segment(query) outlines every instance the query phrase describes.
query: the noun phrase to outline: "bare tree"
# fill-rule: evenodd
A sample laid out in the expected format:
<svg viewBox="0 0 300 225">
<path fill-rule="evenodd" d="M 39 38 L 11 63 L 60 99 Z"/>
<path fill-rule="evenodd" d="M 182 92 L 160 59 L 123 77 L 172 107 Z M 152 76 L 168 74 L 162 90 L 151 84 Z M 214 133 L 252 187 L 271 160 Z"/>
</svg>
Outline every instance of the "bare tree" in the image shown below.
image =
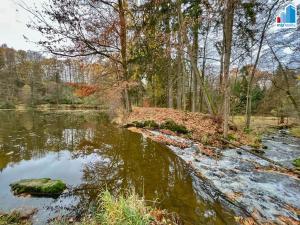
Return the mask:
<svg viewBox="0 0 300 225">
<path fill-rule="evenodd" d="M 230 107 L 230 100 L 229 79 L 229 73 L 230 67 L 231 53 L 233 32 L 234 10 L 235 12 L 236 1 L 234 0 L 227 0 L 225 1 L 224 18 L 224 103 L 223 124 L 223 134 L 225 139 L 226 137 L 227 139 L 229 126 L 228 125 L 229 121 Z"/>
</svg>

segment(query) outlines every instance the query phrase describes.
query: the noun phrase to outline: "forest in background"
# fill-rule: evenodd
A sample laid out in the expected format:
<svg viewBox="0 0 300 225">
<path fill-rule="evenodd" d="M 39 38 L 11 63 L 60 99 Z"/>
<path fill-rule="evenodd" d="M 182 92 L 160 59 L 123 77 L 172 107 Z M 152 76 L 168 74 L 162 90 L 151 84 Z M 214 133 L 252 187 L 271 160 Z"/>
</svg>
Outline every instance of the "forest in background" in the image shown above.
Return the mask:
<svg viewBox="0 0 300 225">
<path fill-rule="evenodd" d="M 275 29 L 275 19 L 286 6 L 287 1 L 279 0 L 225 0 L 175 0 L 145 1 L 109 0 L 59 1 L 51 0 L 40 9 L 28 7 L 25 3 L 21 6 L 33 16 L 33 23 L 28 26 L 42 33 L 44 40 L 37 42 L 56 57 L 50 58 L 35 52 L 18 51 L 2 45 L 0 49 L 0 108 L 12 108 L 19 103 L 34 106 L 40 104 L 68 104 L 107 105 L 114 112 L 124 107 L 126 113 L 131 111 L 132 105 L 175 108 L 181 110 L 206 113 L 222 118 L 224 125 L 224 137 L 228 131 L 229 115 L 246 115 L 245 128 L 250 129 L 250 118 L 252 114 L 296 117 L 300 115 L 300 82 L 299 78 L 300 68 L 300 44 L 299 29 Z"/>
<path fill-rule="evenodd" d="M 97 89 L 95 83 L 97 80 L 97 76 L 100 72 L 99 64 L 95 63 L 87 63 L 81 60 L 74 60 L 51 58 L 47 58 L 38 52 L 30 51 L 16 50 L 3 44 L 0 48 L 0 108 L 15 108 L 16 105 L 23 104 L 30 107 L 42 104 L 88 104 L 93 105 L 100 104 L 95 94 Z"/>
</svg>

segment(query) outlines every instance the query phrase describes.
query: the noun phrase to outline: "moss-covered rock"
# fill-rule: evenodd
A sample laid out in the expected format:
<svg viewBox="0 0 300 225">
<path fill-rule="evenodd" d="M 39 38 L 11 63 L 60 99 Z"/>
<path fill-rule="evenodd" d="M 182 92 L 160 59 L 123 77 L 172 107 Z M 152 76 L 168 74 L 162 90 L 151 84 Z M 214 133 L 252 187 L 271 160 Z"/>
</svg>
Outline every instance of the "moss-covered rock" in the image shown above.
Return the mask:
<svg viewBox="0 0 300 225">
<path fill-rule="evenodd" d="M 44 178 L 40 179 L 25 179 L 11 184 L 10 186 L 14 194 L 18 195 L 23 194 L 28 194 L 40 196 L 46 196 L 55 197 L 60 195 L 66 188 L 66 184 L 64 183 L 60 180 L 52 180 L 49 178 Z"/>
<path fill-rule="evenodd" d="M 155 121 L 151 120 L 146 120 L 148 121 L 144 121 L 144 126 L 147 128 L 158 129 L 159 127 L 159 123 L 158 125 Z"/>
<path fill-rule="evenodd" d="M 299 159 L 295 159 L 293 162 L 293 165 L 298 168 L 300 169 L 300 158 L 297 158 Z"/>
<path fill-rule="evenodd" d="M 160 127 L 163 129 L 171 130 L 171 131 L 183 134 L 187 134 L 188 132 L 187 128 L 183 125 L 176 124 L 173 120 L 168 120 L 162 124 L 161 125 Z"/>
<path fill-rule="evenodd" d="M 158 129 L 159 127 L 159 123 L 158 125 L 155 121 L 151 120 L 148 120 L 144 121 L 136 121 L 132 122 L 133 125 L 138 128 L 145 128 Z"/>
<path fill-rule="evenodd" d="M 132 123 L 135 127 L 140 128 L 144 128 L 145 126 L 144 122 L 137 121 L 133 121 Z"/>
</svg>

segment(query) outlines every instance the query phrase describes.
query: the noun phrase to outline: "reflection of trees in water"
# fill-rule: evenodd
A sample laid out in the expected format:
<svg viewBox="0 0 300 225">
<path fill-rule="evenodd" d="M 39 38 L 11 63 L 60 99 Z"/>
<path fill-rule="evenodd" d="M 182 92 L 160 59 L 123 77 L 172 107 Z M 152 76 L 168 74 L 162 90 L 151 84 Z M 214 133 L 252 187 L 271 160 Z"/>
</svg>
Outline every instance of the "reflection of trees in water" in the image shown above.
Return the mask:
<svg viewBox="0 0 300 225">
<path fill-rule="evenodd" d="M 22 160 L 28 160 L 34 157 L 37 158 L 43 157 L 49 151 L 58 151 L 66 149 L 71 150 L 78 149 L 79 144 L 85 140 L 91 141 L 94 136 L 94 127 L 97 127 L 97 123 L 105 123 L 107 122 L 106 118 L 96 113 L 42 113 L 33 111 L 29 112 L 3 111 L 0 114 L 1 125 L 0 130 L 0 168 L 5 168 L 9 162 L 18 162 Z M 6 154 L 13 151 L 13 154 Z"/>
<path fill-rule="evenodd" d="M 192 180 L 188 173 L 184 163 L 177 157 L 176 157 L 164 147 L 151 141 L 147 141 L 140 135 L 131 133 L 125 130 L 113 129 L 108 132 L 104 132 L 100 127 L 96 131 L 94 142 L 108 144 L 111 148 L 101 147 L 98 152 L 101 157 L 98 161 L 86 164 L 83 170 L 83 177 L 84 183 L 79 187 L 83 189 L 87 188 L 88 192 L 81 192 L 81 204 L 86 204 L 94 199 L 100 191 L 106 188 L 116 194 L 134 188 L 136 192 L 143 196 L 148 200 L 153 200 L 158 199 L 158 206 L 179 213 L 184 220 L 199 222 L 203 224 L 224 224 L 224 212 L 222 208 L 219 204 L 209 204 L 199 198 L 193 188 Z M 210 218 L 206 218 L 202 215 L 209 209 L 215 210 L 222 216 L 214 216 Z M 229 224 L 234 224 L 228 214 Z"/>
<path fill-rule="evenodd" d="M 149 141 L 145 141 L 142 136 L 125 131 L 119 130 L 114 130 L 104 134 L 100 138 L 113 147 L 109 149 L 103 147 L 99 150 L 102 160 L 87 164 L 83 170 L 83 180 L 85 181 L 81 188 L 95 188 L 99 187 L 99 190 L 107 188 L 116 194 L 132 188 L 147 199 L 152 200 L 159 199 L 161 202 L 160 206 L 172 209 L 180 213 L 183 204 L 188 212 L 189 209 L 193 215 L 195 209 L 200 207 L 192 187 L 191 178 L 187 173 L 183 163 L 166 149 L 158 144 Z M 94 197 L 88 197 L 87 202 Z M 94 191 L 92 195 L 96 195 Z"/>
</svg>

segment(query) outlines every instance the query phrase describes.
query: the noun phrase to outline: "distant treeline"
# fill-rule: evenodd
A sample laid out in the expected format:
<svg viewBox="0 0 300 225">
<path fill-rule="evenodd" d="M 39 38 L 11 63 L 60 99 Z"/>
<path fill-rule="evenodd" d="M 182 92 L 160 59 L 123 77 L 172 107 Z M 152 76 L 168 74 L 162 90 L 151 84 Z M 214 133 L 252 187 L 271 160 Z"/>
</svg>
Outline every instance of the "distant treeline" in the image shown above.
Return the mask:
<svg viewBox="0 0 300 225">
<path fill-rule="evenodd" d="M 18 104 L 25 104 L 29 106 L 34 106 L 40 104 L 80 104 L 84 103 L 89 104 L 99 104 L 98 100 L 94 97 L 91 97 L 97 90 L 95 83 L 97 80 L 96 74 L 99 74 L 99 64 L 95 63 L 88 63 L 78 60 L 63 60 L 55 58 L 47 58 L 38 52 L 17 50 L 9 48 L 4 43 L 0 48 L 0 108 L 13 108 Z"/>
</svg>

